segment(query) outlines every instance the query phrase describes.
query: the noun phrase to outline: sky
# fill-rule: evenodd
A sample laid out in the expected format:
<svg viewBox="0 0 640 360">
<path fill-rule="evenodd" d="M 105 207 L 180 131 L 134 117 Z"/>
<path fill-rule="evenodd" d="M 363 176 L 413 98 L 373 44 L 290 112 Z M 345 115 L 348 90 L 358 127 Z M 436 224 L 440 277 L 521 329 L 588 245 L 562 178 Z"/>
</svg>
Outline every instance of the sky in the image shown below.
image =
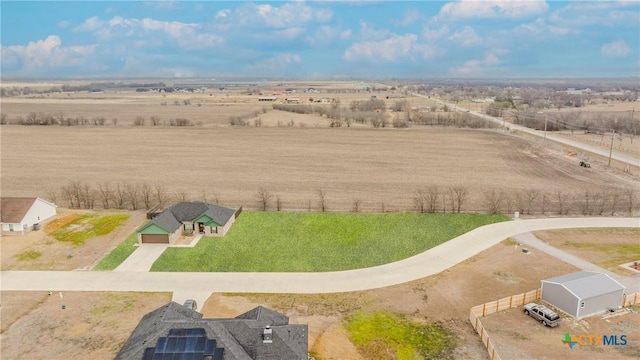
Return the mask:
<svg viewBox="0 0 640 360">
<path fill-rule="evenodd" d="M 552 1 L 542 0 L 374 1 L 23 1 L 4 1 L 0 2 L 1 37 L 1 79 L 33 78 L 59 79 L 68 78 L 227 78 L 232 77 L 300 79 L 478 78 L 534 78 L 625 77 L 640 76 L 640 0 L 601 1 L 591 0 Z"/>
</svg>

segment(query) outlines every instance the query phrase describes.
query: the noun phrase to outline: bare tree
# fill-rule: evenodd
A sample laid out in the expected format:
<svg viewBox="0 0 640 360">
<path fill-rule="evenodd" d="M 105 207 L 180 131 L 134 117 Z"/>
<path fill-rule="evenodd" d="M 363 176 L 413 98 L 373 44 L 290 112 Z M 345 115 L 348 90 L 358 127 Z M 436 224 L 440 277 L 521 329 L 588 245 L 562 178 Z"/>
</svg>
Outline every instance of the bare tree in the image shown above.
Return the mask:
<svg viewBox="0 0 640 360">
<path fill-rule="evenodd" d="M 277 211 L 281 211 L 282 207 L 281 196 L 279 195 L 275 195 L 276 201 L 276 209 Z"/>
<path fill-rule="evenodd" d="M 526 200 L 526 213 L 528 214 L 532 214 L 533 207 L 536 200 L 539 196 L 539 194 L 537 190 L 533 189 L 529 189 L 525 194 Z"/>
<path fill-rule="evenodd" d="M 542 196 L 540 204 L 542 214 L 545 215 L 548 208 L 549 199 L 549 195 L 547 193 L 543 193 Z"/>
<path fill-rule="evenodd" d="M 439 192 L 439 188 L 436 186 L 430 186 L 427 191 L 425 195 L 426 206 L 427 208 L 427 212 L 431 213 L 435 213 L 437 211 L 437 207 Z"/>
<path fill-rule="evenodd" d="M 163 185 L 155 184 L 154 187 L 154 191 L 156 199 L 157 202 L 160 207 L 164 207 L 168 199 L 168 193 L 166 189 Z"/>
<path fill-rule="evenodd" d="M 607 199 L 610 197 L 608 192 L 607 189 L 596 192 L 593 197 L 593 206 L 594 212 L 598 215 L 602 215 L 606 212 Z"/>
<path fill-rule="evenodd" d="M 505 194 L 501 191 L 492 190 L 484 193 L 484 201 L 485 207 L 490 214 L 495 214 L 499 213 L 505 200 Z"/>
<path fill-rule="evenodd" d="M 558 212 L 558 214 L 567 214 L 569 210 L 569 205 L 568 203 L 569 195 L 564 193 L 560 190 L 558 190 L 555 195 L 556 197 L 556 204 Z"/>
<path fill-rule="evenodd" d="M 184 202 L 188 201 L 189 196 L 187 192 L 183 190 L 182 190 L 175 192 L 175 197 L 177 201 Z"/>
<path fill-rule="evenodd" d="M 266 189 L 261 187 L 258 190 L 256 197 L 258 199 L 259 207 L 260 207 L 262 211 L 266 211 L 268 206 L 269 200 L 274 196 Z"/>
<path fill-rule="evenodd" d="M 137 116 L 135 117 L 133 125 L 136 126 L 144 126 L 146 122 L 146 121 L 145 117 L 141 116 Z"/>
<path fill-rule="evenodd" d="M 47 192 L 47 196 L 50 202 L 56 204 L 58 199 L 58 195 L 57 191 L 53 188 L 49 188 Z"/>
<path fill-rule="evenodd" d="M 413 201 L 415 210 L 419 212 L 420 213 L 424 213 L 425 211 L 425 195 L 422 190 L 417 190 L 414 192 Z"/>
<path fill-rule="evenodd" d="M 590 194 L 588 190 L 587 189 L 584 193 L 584 200 L 582 204 L 582 213 L 583 215 L 587 215 L 591 214 L 590 200 Z"/>
<path fill-rule="evenodd" d="M 1 113 L 0 116 L 0 124 L 4 124 L 3 125 L 8 123 L 8 118 L 7 114 L 3 113 Z"/>
<path fill-rule="evenodd" d="M 125 187 L 125 192 L 126 192 L 129 203 L 132 210 L 137 210 L 139 206 L 139 188 L 137 185 L 133 184 L 126 184 Z"/>
<path fill-rule="evenodd" d="M 460 213 L 463 205 L 467 198 L 469 193 L 467 189 L 468 188 L 457 186 L 459 187 L 454 187 L 450 188 L 451 196 L 454 198 L 455 202 L 455 208 L 457 213 Z"/>
<path fill-rule="evenodd" d="M 613 216 L 615 214 L 619 200 L 619 199 L 621 195 L 618 191 L 614 191 L 611 195 L 610 200 L 611 198 L 611 216 Z"/>
<path fill-rule="evenodd" d="M 625 188 L 625 195 L 627 199 L 627 206 L 628 214 L 633 217 L 634 208 L 636 207 L 637 199 L 637 190 L 633 187 L 629 186 Z"/>
<path fill-rule="evenodd" d="M 98 185 L 98 194 L 101 202 L 104 209 L 107 209 L 111 207 L 111 203 L 114 199 L 115 195 L 114 196 L 114 191 L 109 183 L 104 183 L 106 184 L 102 184 Z"/>
<path fill-rule="evenodd" d="M 147 182 L 145 182 L 141 185 L 140 189 L 140 193 L 142 201 L 144 206 L 147 210 L 151 208 L 153 193 L 153 189 L 151 185 Z"/>
<path fill-rule="evenodd" d="M 114 190 L 115 200 L 115 204 L 117 209 L 124 209 L 126 208 L 127 196 L 125 189 L 125 188 L 122 184 L 118 183 L 115 186 Z"/>
<path fill-rule="evenodd" d="M 154 126 L 158 126 L 162 124 L 162 121 L 160 117 L 158 116 L 151 116 L 150 119 L 152 125 Z"/>
<path fill-rule="evenodd" d="M 358 212 L 360 211 L 360 208 L 362 201 L 361 199 L 355 198 L 352 202 L 353 204 L 352 211 L 357 213 Z"/>
<path fill-rule="evenodd" d="M 326 210 L 326 190 L 321 188 L 318 188 L 317 190 L 317 194 L 318 198 L 319 208 L 321 211 L 321 212 L 325 212 Z"/>
</svg>

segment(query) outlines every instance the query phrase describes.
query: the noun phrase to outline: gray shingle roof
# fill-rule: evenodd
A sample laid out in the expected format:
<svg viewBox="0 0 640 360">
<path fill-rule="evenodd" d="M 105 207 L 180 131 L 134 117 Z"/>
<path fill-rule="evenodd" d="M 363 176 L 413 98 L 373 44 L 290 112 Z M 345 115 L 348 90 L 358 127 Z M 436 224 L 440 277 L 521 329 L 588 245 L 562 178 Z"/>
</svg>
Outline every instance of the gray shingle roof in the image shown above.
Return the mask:
<svg viewBox="0 0 640 360">
<path fill-rule="evenodd" d="M 553 283 L 562 285 L 581 299 L 587 299 L 595 296 L 625 289 L 625 287 L 607 275 L 602 273 L 587 271 L 581 271 L 543 280 L 543 282 Z"/>
<path fill-rule="evenodd" d="M 203 328 L 208 339 L 215 339 L 217 347 L 224 348 L 224 360 L 307 360 L 308 343 L 307 336 L 308 330 L 307 325 L 289 325 L 287 317 L 271 310 L 261 307 L 252 310 L 233 319 L 203 319 L 201 314 L 174 302 L 172 302 L 145 315 L 115 358 L 125 360 L 143 359 L 146 349 L 155 347 L 159 338 L 168 336 L 171 329 L 184 329 Z M 263 332 L 267 324 L 271 326 L 273 343 L 263 343 Z M 283 318 L 287 321 L 282 323 Z"/>
<path fill-rule="evenodd" d="M 152 219 L 151 222 L 170 232 L 172 232 L 179 228 L 183 222 L 190 222 L 196 219 L 202 215 L 206 215 L 213 219 L 219 225 L 224 226 L 231 218 L 234 214 L 235 210 L 208 203 L 200 202 L 180 202 L 168 208 Z"/>
</svg>

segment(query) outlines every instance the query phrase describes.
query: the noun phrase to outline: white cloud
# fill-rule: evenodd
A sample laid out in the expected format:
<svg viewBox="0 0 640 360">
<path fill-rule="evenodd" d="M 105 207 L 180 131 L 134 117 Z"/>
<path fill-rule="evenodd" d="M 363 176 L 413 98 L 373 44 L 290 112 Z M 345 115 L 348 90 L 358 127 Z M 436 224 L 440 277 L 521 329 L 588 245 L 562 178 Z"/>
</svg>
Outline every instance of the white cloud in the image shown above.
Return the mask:
<svg viewBox="0 0 640 360">
<path fill-rule="evenodd" d="M 352 61 L 362 60 L 376 62 L 394 62 L 404 60 L 416 61 L 416 60 L 432 58 L 440 53 L 438 49 L 419 43 L 415 34 L 410 34 L 400 35 L 392 34 L 389 38 L 381 40 L 363 41 L 352 44 L 343 54 L 343 60 Z"/>
<path fill-rule="evenodd" d="M 614 41 L 610 43 L 604 44 L 601 48 L 601 52 L 603 56 L 610 57 L 623 57 L 629 54 L 630 48 L 628 44 L 622 40 Z"/>
<path fill-rule="evenodd" d="M 639 2 L 635 1 L 572 1 L 565 6 L 553 11 L 549 16 L 549 22 L 564 27 L 580 27 L 592 25 L 599 26 L 622 26 L 636 29 L 639 22 L 640 24 L 640 13 L 637 8 Z"/>
<path fill-rule="evenodd" d="M 422 35 L 426 40 L 431 41 L 435 41 L 440 40 L 445 38 L 449 35 L 450 31 L 448 27 L 449 26 L 444 25 L 444 26 L 435 29 L 428 26 L 424 28 L 423 27 Z"/>
<path fill-rule="evenodd" d="M 73 29 L 74 31 L 85 32 L 90 32 L 95 31 L 104 26 L 104 22 L 97 17 L 98 16 L 93 16 L 93 17 L 86 19 L 82 24 L 78 26 Z"/>
<path fill-rule="evenodd" d="M 514 19 L 538 15 L 545 13 L 548 9 L 548 5 L 545 0 L 460 0 L 456 2 L 450 2 L 444 5 L 439 12 L 438 17 L 447 18 L 509 18 Z"/>
<path fill-rule="evenodd" d="M 413 9 L 407 9 L 404 13 L 402 18 L 398 22 L 400 25 L 407 26 L 412 24 L 422 19 L 422 15 L 419 10 Z"/>
<path fill-rule="evenodd" d="M 27 45 L 15 45 L 2 47 L 2 60 L 8 65 L 21 65 L 22 70 L 28 72 L 41 73 L 46 69 L 81 66 L 85 64 L 89 58 L 94 54 L 96 45 L 82 46 L 62 46 L 62 42 L 60 37 L 56 35 L 50 35 L 46 39 L 28 43 Z"/>
<path fill-rule="evenodd" d="M 262 4 L 244 3 L 233 12 L 233 16 L 228 19 L 242 25 L 265 26 L 275 28 L 293 27 L 302 26 L 311 22 L 324 23 L 330 21 L 333 17 L 333 12 L 328 9 L 317 9 L 302 2 L 283 3 L 280 7 L 267 4 Z"/>
<path fill-rule="evenodd" d="M 202 26 L 194 23 L 186 23 L 175 21 L 162 21 L 149 18 L 138 19 L 134 18 L 124 18 L 120 16 L 115 16 L 106 22 L 94 17 L 88 19 L 76 29 L 80 31 L 92 31 L 104 40 L 110 40 L 114 38 L 130 38 L 134 46 L 139 47 L 158 45 L 162 45 L 166 42 L 166 38 L 159 37 L 158 34 L 163 34 L 174 41 L 179 47 L 186 50 L 212 48 L 224 42 L 223 38 L 215 34 L 202 31 Z"/>
<path fill-rule="evenodd" d="M 231 10 L 229 9 L 225 9 L 218 11 L 216 14 L 215 19 L 221 19 L 226 18 L 231 14 Z"/>
<path fill-rule="evenodd" d="M 472 47 L 482 45 L 483 41 L 481 37 L 470 27 L 466 26 L 460 31 L 458 31 L 450 35 L 448 39 L 453 42 L 457 43 L 464 47 Z"/>
<path fill-rule="evenodd" d="M 500 56 L 508 55 L 509 51 L 505 49 L 493 49 L 490 51 L 486 52 L 482 59 L 474 59 L 466 61 L 464 64 L 458 67 L 453 67 L 449 69 L 449 73 L 453 76 L 460 77 L 483 77 L 492 75 L 493 76 L 500 74 L 505 75 L 505 69 L 499 67 L 501 61 L 499 57 Z"/>
<path fill-rule="evenodd" d="M 346 29 L 340 33 L 340 38 L 341 40 L 345 40 L 350 38 L 352 34 L 352 31 L 350 29 Z"/>
<path fill-rule="evenodd" d="M 61 20 L 56 23 L 56 26 L 61 29 L 65 29 L 71 26 L 72 24 L 72 22 L 68 20 Z"/>
<path fill-rule="evenodd" d="M 361 38 L 364 40 L 379 40 L 387 38 L 392 35 L 391 31 L 384 29 L 376 29 L 365 22 L 361 20 L 360 24 L 360 28 Z"/>
</svg>

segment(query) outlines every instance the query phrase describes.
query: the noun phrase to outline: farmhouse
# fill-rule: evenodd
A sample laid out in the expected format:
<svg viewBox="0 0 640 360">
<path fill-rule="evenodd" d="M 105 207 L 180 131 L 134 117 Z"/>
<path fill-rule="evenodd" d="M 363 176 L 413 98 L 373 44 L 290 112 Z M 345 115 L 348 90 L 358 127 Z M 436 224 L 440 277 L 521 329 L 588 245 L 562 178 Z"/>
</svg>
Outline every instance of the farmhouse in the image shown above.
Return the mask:
<svg viewBox="0 0 640 360">
<path fill-rule="evenodd" d="M 578 319 L 605 312 L 610 309 L 620 307 L 622 303 L 625 287 L 606 274 L 588 271 L 581 271 L 574 273 L 568 274 L 552 278 L 546 280 L 542 280 L 541 298 L 557 308 Z"/>
<path fill-rule="evenodd" d="M 134 330 L 116 357 L 125 360 L 138 359 L 142 360 L 163 359 L 259 360 L 285 359 L 290 360 L 308 360 L 308 325 L 290 325 L 288 317 L 261 306 L 231 319 L 203 319 L 201 314 L 177 303 L 172 302 L 145 315 Z"/>
<path fill-rule="evenodd" d="M 138 230 L 138 243 L 160 243 L 173 244 L 183 233 L 190 234 L 203 234 L 207 236 L 215 236 L 220 237 L 225 235 L 239 214 L 241 210 L 235 210 L 215 205 L 202 202 L 180 202 L 153 216 L 152 220 L 147 223 Z"/>
<path fill-rule="evenodd" d="M 57 213 L 56 210 L 57 206 L 45 200 L 35 197 L 2 197 L 0 200 L 1 224 L 2 234 L 6 235 L 11 234 L 22 235 L 34 229 L 37 230 L 43 223 L 56 217 Z"/>
</svg>

